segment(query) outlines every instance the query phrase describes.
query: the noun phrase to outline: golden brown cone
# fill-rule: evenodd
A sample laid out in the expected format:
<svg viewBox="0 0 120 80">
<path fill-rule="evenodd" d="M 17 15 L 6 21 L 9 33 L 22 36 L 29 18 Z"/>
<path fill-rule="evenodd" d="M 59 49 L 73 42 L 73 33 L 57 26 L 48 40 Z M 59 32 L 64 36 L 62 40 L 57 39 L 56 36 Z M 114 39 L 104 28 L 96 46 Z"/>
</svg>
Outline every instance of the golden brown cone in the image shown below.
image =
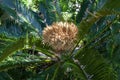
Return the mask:
<svg viewBox="0 0 120 80">
<path fill-rule="evenodd" d="M 64 51 L 69 50 L 73 47 L 74 47 L 75 42 L 77 38 L 78 29 L 73 23 L 63 22 L 57 22 L 55 23 L 54 23 L 50 26 L 46 26 L 48 27 L 44 28 L 43 33 L 43 42 L 46 43 L 47 43 L 52 46 L 52 48 L 56 51 Z"/>
</svg>

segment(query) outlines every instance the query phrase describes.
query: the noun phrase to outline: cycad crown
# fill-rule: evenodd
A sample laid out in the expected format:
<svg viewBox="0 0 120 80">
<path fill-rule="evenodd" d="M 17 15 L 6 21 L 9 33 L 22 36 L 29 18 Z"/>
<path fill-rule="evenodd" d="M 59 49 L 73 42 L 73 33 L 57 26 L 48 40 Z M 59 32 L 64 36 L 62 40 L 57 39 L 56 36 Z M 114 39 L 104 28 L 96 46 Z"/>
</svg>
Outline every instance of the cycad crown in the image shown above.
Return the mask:
<svg viewBox="0 0 120 80">
<path fill-rule="evenodd" d="M 47 43 L 52 46 L 55 51 L 64 51 L 69 50 L 73 47 L 76 40 L 77 35 L 78 31 L 77 27 L 72 23 L 64 22 L 55 22 L 57 23 L 53 23 L 51 26 L 47 26 L 43 31 L 43 42 L 46 43 Z"/>
</svg>

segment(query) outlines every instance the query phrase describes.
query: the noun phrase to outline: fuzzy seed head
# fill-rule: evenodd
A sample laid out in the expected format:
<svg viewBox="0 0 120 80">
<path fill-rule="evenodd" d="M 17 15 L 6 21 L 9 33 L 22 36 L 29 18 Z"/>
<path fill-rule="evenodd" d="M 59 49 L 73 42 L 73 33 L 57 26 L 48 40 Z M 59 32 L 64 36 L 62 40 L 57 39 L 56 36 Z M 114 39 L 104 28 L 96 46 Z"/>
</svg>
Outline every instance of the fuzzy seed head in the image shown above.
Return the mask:
<svg viewBox="0 0 120 80">
<path fill-rule="evenodd" d="M 46 26 L 48 27 L 44 28 L 43 33 L 43 42 L 46 43 L 47 43 L 52 46 L 52 48 L 56 51 L 63 51 L 70 50 L 73 46 L 74 48 L 75 42 L 77 39 L 78 28 L 72 23 L 64 22 L 57 22 L 55 23 L 54 23 L 50 26 Z"/>
</svg>

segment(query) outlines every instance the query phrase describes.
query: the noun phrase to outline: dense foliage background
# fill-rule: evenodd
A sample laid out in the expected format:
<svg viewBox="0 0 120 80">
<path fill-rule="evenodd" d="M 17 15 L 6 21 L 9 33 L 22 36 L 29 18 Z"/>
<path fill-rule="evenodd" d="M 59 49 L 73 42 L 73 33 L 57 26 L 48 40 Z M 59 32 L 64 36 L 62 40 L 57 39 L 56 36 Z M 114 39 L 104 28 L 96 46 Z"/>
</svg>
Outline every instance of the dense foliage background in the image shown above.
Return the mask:
<svg viewBox="0 0 120 80">
<path fill-rule="evenodd" d="M 120 62 L 119 64 L 120 58 L 120 20 L 120 0 L 0 0 L 0 80 L 120 80 Z M 51 46 L 42 43 L 42 31 L 46 25 L 51 25 L 52 23 L 57 21 L 61 21 L 66 22 L 64 21 L 73 22 L 77 26 L 79 30 L 78 39 L 76 46 L 72 51 L 68 51 L 64 53 L 61 57 L 57 57 Z"/>
</svg>

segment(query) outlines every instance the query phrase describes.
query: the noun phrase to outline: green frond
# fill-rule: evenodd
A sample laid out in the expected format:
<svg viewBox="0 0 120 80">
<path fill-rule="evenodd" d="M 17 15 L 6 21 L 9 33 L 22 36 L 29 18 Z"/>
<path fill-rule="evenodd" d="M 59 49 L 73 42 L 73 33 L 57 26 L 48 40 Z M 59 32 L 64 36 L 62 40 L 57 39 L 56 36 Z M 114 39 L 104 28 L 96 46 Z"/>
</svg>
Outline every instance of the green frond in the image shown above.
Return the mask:
<svg viewBox="0 0 120 80">
<path fill-rule="evenodd" d="M 104 6 L 103 7 L 103 8 L 110 9 L 115 9 L 115 10 L 120 8 L 120 4 L 119 0 L 113 0 L 115 1 L 111 0 L 107 0 Z"/>
<path fill-rule="evenodd" d="M 10 57 L 9 57 L 3 61 L 1 62 L 0 67 L 0 71 L 7 71 L 7 70 L 19 67 L 24 67 L 32 65 L 31 66 L 41 65 L 46 63 L 50 63 L 52 61 L 42 58 L 40 55 L 39 57 L 34 55 L 27 55 L 26 53 L 22 53 L 20 54 L 16 54 Z"/>
<path fill-rule="evenodd" d="M 86 35 L 84 34 L 88 34 L 87 33 L 94 23 L 99 20 L 103 17 L 110 15 L 120 15 L 120 11 L 115 9 L 120 7 L 119 2 L 119 0 L 114 1 L 110 0 L 107 0 L 106 4 L 102 7 L 104 8 L 101 8 L 98 12 L 97 10 L 96 14 L 94 14 L 88 19 L 82 20 L 78 26 L 79 30 L 79 36 L 81 39 Z M 109 4 L 112 3 L 113 2 L 113 4 Z M 94 15 L 94 16 L 93 17 L 93 15 Z"/>
<path fill-rule="evenodd" d="M 26 44 L 26 39 L 25 38 L 21 38 L 19 39 L 15 42 L 7 46 L 2 52 L 1 54 L 0 52 L 0 62 L 10 55 L 10 54 L 14 53 L 14 52 L 24 48 L 25 42 Z"/>
<path fill-rule="evenodd" d="M 95 80 L 117 80 L 116 74 L 112 69 L 111 65 L 109 65 L 106 61 L 96 50 L 90 49 L 82 49 L 84 50 L 79 50 L 77 54 L 75 55 L 75 59 L 78 60 L 78 63 L 80 67 L 84 70 L 85 74 L 87 74 L 87 76 L 85 76 L 89 79 L 88 80 L 90 79 Z M 90 77 L 87 77 L 88 76 Z"/>
<path fill-rule="evenodd" d="M 71 69 L 73 70 L 69 72 L 72 74 L 73 74 L 74 78 L 83 80 L 87 80 L 87 79 L 86 75 L 85 75 L 83 70 L 81 69 L 79 65 L 73 62 L 69 62 L 67 61 L 61 66 L 63 66 L 65 70 L 70 69 Z"/>
<path fill-rule="evenodd" d="M 0 80 L 13 80 L 13 79 L 8 73 L 3 71 L 4 72 L 0 72 Z"/>
<path fill-rule="evenodd" d="M 93 25 L 94 23 L 95 25 L 95 21 L 96 22 L 102 18 L 103 17 L 110 15 L 120 15 L 120 11 L 116 11 L 114 7 L 112 7 L 112 10 L 108 8 L 109 9 L 102 7 L 104 8 L 100 9 L 97 13 L 96 11 L 96 14 L 92 14 L 95 16 L 93 16 L 88 19 L 86 19 L 82 21 L 81 22 L 78 26 L 79 30 L 79 38 L 81 39 L 87 34 L 89 30 Z M 117 2 L 116 3 L 117 5 Z M 107 4 L 106 3 L 106 5 L 107 5 Z"/>
<path fill-rule="evenodd" d="M 0 40 L 4 41 L 8 41 L 12 42 L 16 41 L 16 38 L 15 38 L 11 36 L 11 37 L 4 34 L 0 34 Z"/>
<path fill-rule="evenodd" d="M 15 20 L 16 23 L 20 24 L 18 26 L 20 26 L 21 25 L 23 27 L 24 26 L 25 29 L 30 32 L 30 31 L 35 31 L 35 32 L 38 32 L 38 30 L 36 29 L 35 24 L 33 24 L 32 22 L 30 22 L 30 19 L 27 19 L 27 16 L 26 15 L 28 14 L 27 12 L 26 13 L 21 13 L 19 11 L 16 11 L 15 9 L 13 9 L 12 8 L 4 4 L 0 4 L 0 8 L 2 8 L 2 10 L 4 10 L 8 14 L 9 17 L 11 17 L 13 20 Z M 30 18 L 32 15 L 29 16 Z M 18 4 L 19 6 L 20 4 Z M 19 8 L 19 9 L 21 9 Z M 25 15 L 25 14 L 27 14 Z M 22 4 L 21 4 L 22 5 Z M 14 23 L 15 24 L 15 23 Z"/>
</svg>

